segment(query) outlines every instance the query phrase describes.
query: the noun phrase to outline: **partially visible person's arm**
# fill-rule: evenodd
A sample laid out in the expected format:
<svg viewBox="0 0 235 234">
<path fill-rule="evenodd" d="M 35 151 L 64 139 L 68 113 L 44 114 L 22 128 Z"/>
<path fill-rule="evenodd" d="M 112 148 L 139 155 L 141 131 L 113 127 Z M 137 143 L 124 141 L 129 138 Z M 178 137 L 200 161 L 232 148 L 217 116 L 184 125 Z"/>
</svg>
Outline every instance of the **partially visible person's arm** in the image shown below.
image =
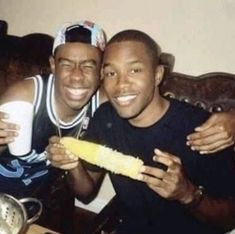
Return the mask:
<svg viewBox="0 0 235 234">
<path fill-rule="evenodd" d="M 22 100 L 26 101 L 33 102 L 34 89 L 34 85 L 32 80 L 25 80 L 16 83 L 12 85 L 1 95 L 0 100 L 0 105 L 9 101 L 18 100 Z M 18 135 L 17 131 L 19 127 L 16 124 L 8 122 L 7 118 L 8 118 L 7 114 L 3 112 L 0 112 L 0 153 L 5 150 L 7 144 L 15 140 L 13 139 Z"/>
<path fill-rule="evenodd" d="M 188 144 L 192 150 L 196 150 L 203 154 L 208 154 L 216 152 L 226 148 L 234 144 L 235 142 L 235 110 L 229 112 L 215 113 L 203 124 L 195 129 L 195 132 L 191 134 L 187 137 L 187 146 Z"/>
</svg>

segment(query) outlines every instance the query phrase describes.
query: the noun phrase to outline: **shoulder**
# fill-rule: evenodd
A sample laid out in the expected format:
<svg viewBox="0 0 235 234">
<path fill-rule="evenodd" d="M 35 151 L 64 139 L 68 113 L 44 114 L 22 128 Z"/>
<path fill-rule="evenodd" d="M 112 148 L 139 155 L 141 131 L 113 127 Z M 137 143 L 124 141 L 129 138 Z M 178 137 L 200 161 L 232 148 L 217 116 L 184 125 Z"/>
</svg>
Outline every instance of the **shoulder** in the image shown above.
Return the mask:
<svg viewBox="0 0 235 234">
<path fill-rule="evenodd" d="M 187 134 L 193 131 L 195 127 L 199 126 L 203 123 L 209 118 L 211 114 L 207 111 L 203 110 L 203 109 L 184 102 L 179 101 L 171 98 L 170 103 L 170 107 L 165 119 L 167 119 L 168 124 L 174 128 L 176 130 L 181 132 L 184 129 L 187 133 Z"/>
<path fill-rule="evenodd" d="M 173 113 L 175 113 L 180 118 L 191 121 L 203 121 L 207 119 L 212 114 L 207 111 L 199 107 L 197 107 L 191 104 L 173 99 L 170 102 Z"/>
<path fill-rule="evenodd" d="M 110 102 L 107 101 L 107 102 L 102 103 L 98 108 L 95 113 L 94 117 L 96 117 L 96 118 L 100 116 L 105 117 L 107 117 L 115 115 L 115 113 L 116 113 L 114 109 L 110 103 Z"/>
<path fill-rule="evenodd" d="M 106 102 L 99 106 L 99 107 L 95 112 L 91 122 L 89 125 L 89 129 L 94 129 L 98 130 L 102 129 L 106 129 L 108 123 L 109 126 L 109 123 L 114 121 L 115 117 L 115 111 L 109 102 Z"/>
<path fill-rule="evenodd" d="M 34 96 L 34 80 L 32 79 L 24 79 L 13 84 L 7 88 L 0 98 L 0 102 L 3 103 L 9 101 L 17 100 L 21 100 L 33 102 Z"/>
</svg>

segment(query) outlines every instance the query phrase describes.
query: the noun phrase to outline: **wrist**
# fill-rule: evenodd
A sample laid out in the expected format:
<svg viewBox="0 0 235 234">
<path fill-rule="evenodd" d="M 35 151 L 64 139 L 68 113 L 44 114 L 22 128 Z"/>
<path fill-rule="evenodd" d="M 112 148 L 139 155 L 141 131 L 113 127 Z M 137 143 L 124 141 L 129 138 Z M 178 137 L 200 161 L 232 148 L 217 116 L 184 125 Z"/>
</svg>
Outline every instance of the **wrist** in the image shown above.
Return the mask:
<svg viewBox="0 0 235 234">
<path fill-rule="evenodd" d="M 204 188 L 201 186 L 196 186 L 198 187 L 194 187 L 194 189 L 190 197 L 191 198 L 187 200 L 187 201 L 183 203 L 187 208 L 192 209 L 196 208 L 200 203 L 203 197 L 204 193 Z"/>
<path fill-rule="evenodd" d="M 185 205 L 189 203 L 193 200 L 194 194 L 197 188 L 197 187 L 193 185 L 190 183 L 189 182 L 187 189 L 183 194 L 183 195 L 179 200 L 180 203 Z"/>
</svg>

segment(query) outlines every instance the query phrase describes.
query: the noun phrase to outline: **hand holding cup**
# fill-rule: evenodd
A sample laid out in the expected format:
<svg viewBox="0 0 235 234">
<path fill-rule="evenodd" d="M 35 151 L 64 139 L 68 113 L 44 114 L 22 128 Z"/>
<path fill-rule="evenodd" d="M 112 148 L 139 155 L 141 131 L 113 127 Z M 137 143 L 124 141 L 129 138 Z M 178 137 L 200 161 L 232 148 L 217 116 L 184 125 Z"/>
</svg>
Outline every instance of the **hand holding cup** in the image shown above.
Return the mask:
<svg viewBox="0 0 235 234">
<path fill-rule="evenodd" d="M 16 124 L 8 122 L 9 115 L 7 113 L 0 111 L 0 146 L 3 145 L 5 145 L 9 143 L 14 141 L 14 138 L 18 136 L 18 130 L 20 127 Z"/>
<path fill-rule="evenodd" d="M 31 151 L 32 133 L 33 111 L 33 106 L 30 102 L 22 101 L 13 101 L 2 104 L 0 107 L 0 144 L 8 144 L 9 149 L 11 154 L 19 156 L 27 154 Z"/>
</svg>

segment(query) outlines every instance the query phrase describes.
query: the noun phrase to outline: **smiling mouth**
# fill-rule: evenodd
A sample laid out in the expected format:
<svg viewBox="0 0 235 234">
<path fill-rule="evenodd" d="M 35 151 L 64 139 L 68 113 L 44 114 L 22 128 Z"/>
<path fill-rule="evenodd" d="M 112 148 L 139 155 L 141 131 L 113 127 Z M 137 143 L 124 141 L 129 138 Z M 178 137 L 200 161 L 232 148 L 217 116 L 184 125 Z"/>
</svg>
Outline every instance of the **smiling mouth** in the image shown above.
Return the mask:
<svg viewBox="0 0 235 234">
<path fill-rule="evenodd" d="M 88 88 L 70 88 L 66 87 L 65 89 L 69 96 L 73 99 L 80 99 L 84 97 L 85 95 L 86 97 L 86 95 L 89 90 Z"/>
<path fill-rule="evenodd" d="M 130 104 L 137 96 L 138 95 L 127 95 L 125 96 L 119 96 L 115 98 L 116 102 L 121 106 L 126 106 Z"/>
</svg>

